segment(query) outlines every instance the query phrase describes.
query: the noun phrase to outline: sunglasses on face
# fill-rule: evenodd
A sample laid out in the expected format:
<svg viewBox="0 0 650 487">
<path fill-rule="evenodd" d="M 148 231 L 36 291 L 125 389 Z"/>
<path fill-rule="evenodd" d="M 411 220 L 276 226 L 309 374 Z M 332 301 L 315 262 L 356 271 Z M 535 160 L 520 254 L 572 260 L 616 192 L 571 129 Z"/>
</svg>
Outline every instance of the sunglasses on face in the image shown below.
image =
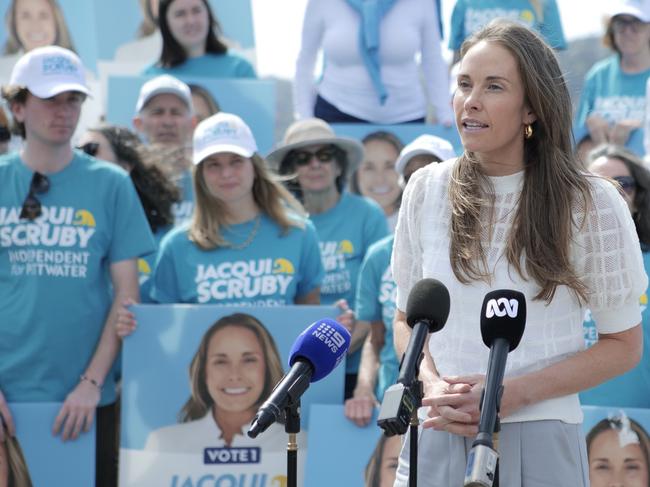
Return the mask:
<svg viewBox="0 0 650 487">
<path fill-rule="evenodd" d="M 0 126 L 0 142 L 6 142 L 10 140 L 11 136 L 11 134 L 8 128 L 4 126 Z"/>
<path fill-rule="evenodd" d="M 42 213 L 41 202 L 35 195 L 45 193 L 49 190 L 50 184 L 49 179 L 45 175 L 35 171 L 31 181 L 29 191 L 23 203 L 20 215 L 20 219 L 26 219 L 32 221 L 39 217 Z"/>
<path fill-rule="evenodd" d="M 307 166 L 314 156 L 319 162 L 328 163 L 335 159 L 338 153 L 338 149 L 333 146 L 328 146 L 319 149 L 315 152 L 311 152 L 306 150 L 294 150 L 289 154 L 291 162 L 295 166 Z"/>
<path fill-rule="evenodd" d="M 622 191 L 629 195 L 636 189 L 636 182 L 632 176 L 614 176 L 612 179 L 616 181 L 619 184 Z"/>
<path fill-rule="evenodd" d="M 77 147 L 77 149 L 78 149 L 89 155 L 93 157 L 95 157 L 98 152 L 99 148 L 99 143 L 93 142 L 89 142 L 87 143 Z"/>
<path fill-rule="evenodd" d="M 634 18 L 621 18 L 617 17 L 612 20 L 612 29 L 616 32 L 623 32 L 627 27 L 633 32 L 637 32 L 641 29 L 644 24 L 640 19 Z"/>
</svg>

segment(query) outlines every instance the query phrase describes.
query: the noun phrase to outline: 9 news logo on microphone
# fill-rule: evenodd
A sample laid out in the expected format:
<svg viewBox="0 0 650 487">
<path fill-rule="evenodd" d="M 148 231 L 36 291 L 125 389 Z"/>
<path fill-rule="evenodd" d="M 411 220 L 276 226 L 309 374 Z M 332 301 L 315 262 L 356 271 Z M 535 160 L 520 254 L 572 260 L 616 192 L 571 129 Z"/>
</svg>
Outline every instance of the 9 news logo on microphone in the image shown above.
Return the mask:
<svg viewBox="0 0 650 487">
<path fill-rule="evenodd" d="M 517 299 L 508 299 L 504 297 L 497 299 L 490 299 L 486 305 L 486 312 L 485 317 L 489 319 L 495 316 L 499 317 L 503 317 L 507 314 L 509 318 L 516 318 L 518 314 L 519 302 Z"/>
<path fill-rule="evenodd" d="M 333 354 L 337 354 L 341 348 L 346 344 L 346 339 L 338 332 L 336 328 L 324 321 L 322 321 L 316 329 L 312 332 L 312 336 L 316 337 L 328 347 Z M 337 358 L 336 365 L 338 365 L 345 357 L 344 353 Z"/>
</svg>

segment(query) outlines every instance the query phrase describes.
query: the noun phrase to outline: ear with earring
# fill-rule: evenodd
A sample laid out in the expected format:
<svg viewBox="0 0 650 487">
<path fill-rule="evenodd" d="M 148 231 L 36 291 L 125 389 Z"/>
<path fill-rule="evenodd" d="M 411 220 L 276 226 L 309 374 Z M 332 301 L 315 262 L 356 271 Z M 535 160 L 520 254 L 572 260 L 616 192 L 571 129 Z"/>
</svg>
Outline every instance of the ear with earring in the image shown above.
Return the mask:
<svg viewBox="0 0 650 487">
<path fill-rule="evenodd" d="M 532 124 L 525 124 L 524 129 L 524 135 L 525 139 L 529 139 L 532 137 L 533 133 Z"/>
</svg>

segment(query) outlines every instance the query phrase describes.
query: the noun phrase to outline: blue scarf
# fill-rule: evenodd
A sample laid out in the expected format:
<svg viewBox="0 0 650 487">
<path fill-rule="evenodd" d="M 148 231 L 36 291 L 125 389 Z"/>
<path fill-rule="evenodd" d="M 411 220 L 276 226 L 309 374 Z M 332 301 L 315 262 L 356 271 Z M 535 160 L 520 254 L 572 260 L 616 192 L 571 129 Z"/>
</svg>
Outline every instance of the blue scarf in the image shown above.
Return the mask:
<svg viewBox="0 0 650 487">
<path fill-rule="evenodd" d="M 361 22 L 359 32 L 359 45 L 360 53 L 372 82 L 378 94 L 379 100 L 382 106 L 385 102 L 388 95 L 385 87 L 381 79 L 379 53 L 379 47 L 380 23 L 385 14 L 389 11 L 397 0 L 346 0 L 351 7 L 358 12 L 361 18 Z"/>
</svg>

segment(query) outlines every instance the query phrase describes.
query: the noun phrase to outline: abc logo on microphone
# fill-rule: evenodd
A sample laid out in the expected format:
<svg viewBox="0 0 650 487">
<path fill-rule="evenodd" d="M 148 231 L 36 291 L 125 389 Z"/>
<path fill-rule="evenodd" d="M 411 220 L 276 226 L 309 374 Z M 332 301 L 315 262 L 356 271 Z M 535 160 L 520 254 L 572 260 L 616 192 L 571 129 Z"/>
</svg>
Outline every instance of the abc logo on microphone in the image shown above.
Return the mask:
<svg viewBox="0 0 650 487">
<path fill-rule="evenodd" d="M 519 304 L 519 300 L 515 299 L 508 299 L 504 297 L 497 299 L 490 299 L 486 305 L 486 312 L 485 317 L 489 319 L 495 316 L 500 317 L 508 316 L 510 318 L 516 318 L 518 314 Z"/>
</svg>

